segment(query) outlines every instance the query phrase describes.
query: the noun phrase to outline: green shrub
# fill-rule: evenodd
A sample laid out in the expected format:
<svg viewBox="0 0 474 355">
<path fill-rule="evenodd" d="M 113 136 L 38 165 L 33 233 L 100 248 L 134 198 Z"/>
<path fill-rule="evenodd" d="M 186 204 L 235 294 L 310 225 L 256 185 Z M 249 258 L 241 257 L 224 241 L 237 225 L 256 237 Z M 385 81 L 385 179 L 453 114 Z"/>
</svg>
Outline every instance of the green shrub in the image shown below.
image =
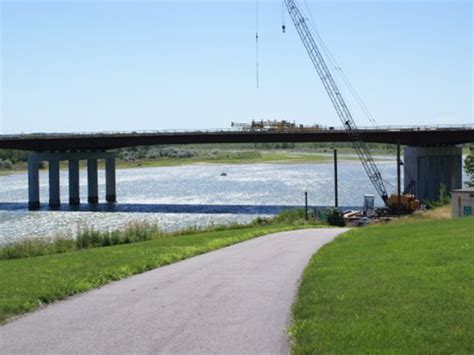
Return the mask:
<svg viewBox="0 0 474 355">
<path fill-rule="evenodd" d="M 10 259 L 23 258 L 43 255 L 61 253 L 75 249 L 75 240 L 70 236 L 57 236 L 52 238 L 25 238 L 18 241 L 10 242 L 0 248 L 0 259 Z"/>
<path fill-rule="evenodd" d="M 162 234 L 161 230 L 156 225 L 144 222 L 130 222 L 126 227 L 120 230 L 106 231 L 98 231 L 89 227 L 79 230 L 75 240 L 77 250 L 78 249 L 84 249 L 98 247 L 139 242 L 153 239 L 153 238 Z"/>
<path fill-rule="evenodd" d="M 62 236 L 59 235 L 51 238 L 27 238 L 8 243 L 0 248 L 0 260 L 5 259 L 12 259 L 54 254 L 77 250 L 115 245 L 132 243 L 154 239 L 165 235 L 157 225 L 144 222 L 131 222 L 122 229 L 109 231 L 99 231 L 89 227 L 85 227 L 79 230 L 75 238 L 70 235 Z"/>
<path fill-rule="evenodd" d="M 329 224 L 329 225 L 334 226 L 344 227 L 346 224 L 345 220 L 344 220 L 342 212 L 337 209 L 331 209 L 327 216 L 327 220 Z"/>
<path fill-rule="evenodd" d="M 0 160 L 4 160 L 5 161 L 7 160 L 14 164 L 21 162 L 26 162 L 27 160 L 27 152 L 23 151 L 15 150 L 4 149 L 0 149 Z"/>
<path fill-rule="evenodd" d="M 470 146 L 469 154 L 466 156 L 465 160 L 465 164 L 464 168 L 466 173 L 470 178 L 470 179 L 468 183 L 469 186 L 474 187 L 474 145 Z"/>
<path fill-rule="evenodd" d="M 3 168 L 6 169 L 12 169 L 13 165 L 14 164 L 10 161 L 12 160 L 6 159 L 8 160 L 3 161 Z"/>
<path fill-rule="evenodd" d="M 451 197 L 444 183 L 440 184 L 439 196 L 438 200 L 433 201 L 431 200 L 426 200 L 425 203 L 427 209 L 433 209 L 447 205 L 451 204 Z"/>
<path fill-rule="evenodd" d="M 314 210 L 308 209 L 308 220 L 305 219 L 305 208 L 296 208 L 298 209 L 292 208 L 294 209 L 288 209 L 281 212 L 275 217 L 271 220 L 271 224 L 285 224 L 296 225 L 301 224 L 299 225 L 310 224 L 319 224 L 320 222 L 315 214 Z"/>
</svg>

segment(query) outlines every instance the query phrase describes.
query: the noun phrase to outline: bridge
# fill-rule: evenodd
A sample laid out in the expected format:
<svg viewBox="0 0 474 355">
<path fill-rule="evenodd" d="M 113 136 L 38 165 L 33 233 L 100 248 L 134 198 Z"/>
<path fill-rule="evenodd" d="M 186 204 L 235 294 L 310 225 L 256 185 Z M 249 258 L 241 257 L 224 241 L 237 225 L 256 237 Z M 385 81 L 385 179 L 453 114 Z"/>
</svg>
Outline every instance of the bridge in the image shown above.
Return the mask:
<svg viewBox="0 0 474 355">
<path fill-rule="evenodd" d="M 0 149 L 29 150 L 28 164 L 29 208 L 36 209 L 40 207 L 39 184 L 39 163 L 47 160 L 49 172 L 49 205 L 57 208 L 60 204 L 60 194 L 59 165 L 60 161 L 69 161 L 69 205 L 76 205 L 80 204 L 79 191 L 79 160 L 87 160 L 88 192 L 88 202 L 94 204 L 98 202 L 98 159 L 105 159 L 106 181 L 106 201 L 112 203 L 116 202 L 116 174 L 114 149 L 137 146 L 233 143 L 322 142 L 351 142 L 352 138 L 343 128 L 312 128 L 304 127 L 284 131 L 270 130 L 211 130 L 177 131 L 86 133 L 61 133 L 55 134 L 45 133 L 10 135 L 0 135 Z M 459 125 L 455 126 L 401 126 L 361 128 L 357 131 L 361 140 L 370 143 L 394 144 L 408 146 L 404 153 L 404 187 L 412 186 L 415 194 L 421 199 L 434 199 L 438 197 L 440 184 L 445 184 L 448 190 L 462 188 L 462 148 L 459 144 L 474 143 L 474 125 Z"/>
<path fill-rule="evenodd" d="M 266 143 L 289 142 L 299 143 L 310 142 L 351 142 L 351 136 L 347 134 L 344 128 L 331 128 L 324 129 L 298 128 L 287 131 L 257 130 L 252 131 L 238 130 L 182 130 L 130 132 L 90 133 L 60 133 L 54 134 L 46 133 L 11 135 L 0 135 L 0 149 L 12 149 L 42 152 L 47 151 L 74 151 L 109 150 L 128 147 L 154 145 L 228 143 Z M 399 144 L 410 146 L 449 146 L 474 142 L 474 125 L 459 125 L 457 126 L 423 126 L 419 127 L 407 126 L 372 127 L 359 129 L 360 140 L 371 143 Z"/>
</svg>

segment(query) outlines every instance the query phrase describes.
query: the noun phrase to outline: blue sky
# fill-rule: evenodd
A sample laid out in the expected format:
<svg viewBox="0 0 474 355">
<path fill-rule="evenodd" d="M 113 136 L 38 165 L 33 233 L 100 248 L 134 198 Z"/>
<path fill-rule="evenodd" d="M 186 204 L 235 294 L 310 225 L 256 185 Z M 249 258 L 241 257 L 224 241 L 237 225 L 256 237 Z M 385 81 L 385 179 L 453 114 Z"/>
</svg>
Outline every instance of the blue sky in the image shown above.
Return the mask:
<svg viewBox="0 0 474 355">
<path fill-rule="evenodd" d="M 255 68 L 255 1 L 32 1 L 1 1 L 1 104 L 0 133 L 38 132 L 147 130 L 161 129 L 224 128 L 230 126 L 231 121 L 247 122 L 253 119 L 284 119 L 306 124 L 338 125 L 339 121 L 288 16 L 286 18 L 287 34 L 281 32 L 281 1 L 260 1 L 259 31 L 260 35 L 260 88 L 256 89 Z M 323 39 L 380 125 L 439 124 L 473 123 L 473 4 L 469 1 L 307 1 L 308 5 Z M 371 124 L 351 99 L 347 97 L 359 126 Z"/>
</svg>

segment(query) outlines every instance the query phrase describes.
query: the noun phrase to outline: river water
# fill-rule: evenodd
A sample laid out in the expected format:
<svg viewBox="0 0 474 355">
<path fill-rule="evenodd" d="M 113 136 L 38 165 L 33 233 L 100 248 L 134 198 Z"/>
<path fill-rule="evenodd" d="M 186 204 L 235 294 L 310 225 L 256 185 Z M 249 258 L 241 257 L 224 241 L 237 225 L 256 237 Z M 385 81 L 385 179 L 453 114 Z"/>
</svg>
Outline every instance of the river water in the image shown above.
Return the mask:
<svg viewBox="0 0 474 355">
<path fill-rule="evenodd" d="M 266 216 L 275 214 L 285 206 L 304 205 L 304 191 L 308 191 L 310 205 L 325 206 L 334 205 L 333 165 L 329 163 L 307 164 L 244 164 L 234 165 L 212 164 L 198 164 L 185 166 L 123 169 L 117 169 L 117 192 L 118 204 L 111 206 L 103 203 L 93 208 L 84 203 L 78 210 L 71 211 L 66 203 L 59 211 L 52 211 L 47 208 L 48 192 L 48 182 L 47 171 L 42 171 L 40 175 L 42 210 L 33 212 L 27 211 L 27 175 L 23 173 L 0 177 L 0 244 L 19 238 L 50 236 L 58 234 L 75 234 L 79 228 L 90 227 L 101 230 L 118 228 L 132 221 L 147 221 L 159 224 L 164 230 L 175 230 L 193 226 L 198 227 L 237 222 L 247 222 L 261 215 Z M 364 193 L 376 194 L 360 163 L 356 161 L 348 161 L 339 163 L 339 202 L 341 206 L 361 206 Z M 387 189 L 392 192 L 396 183 L 396 163 L 392 160 L 377 163 L 387 183 Z M 67 171 L 61 171 L 61 199 L 68 202 Z M 87 186 L 86 171 L 80 171 L 81 201 L 87 201 Z M 99 197 L 102 201 L 105 194 L 105 177 L 102 170 L 99 174 Z M 377 199 L 376 203 L 380 205 L 382 200 Z M 228 176 L 221 176 L 224 171 Z"/>
</svg>

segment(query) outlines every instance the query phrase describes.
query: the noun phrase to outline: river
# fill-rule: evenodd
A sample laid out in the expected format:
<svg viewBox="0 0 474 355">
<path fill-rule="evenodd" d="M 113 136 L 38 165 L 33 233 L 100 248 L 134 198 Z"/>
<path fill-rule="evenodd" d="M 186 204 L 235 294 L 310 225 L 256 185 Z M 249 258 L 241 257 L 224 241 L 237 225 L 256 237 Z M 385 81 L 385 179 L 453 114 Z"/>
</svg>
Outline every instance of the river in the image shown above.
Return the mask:
<svg viewBox="0 0 474 355">
<path fill-rule="evenodd" d="M 235 165 L 213 164 L 197 164 L 184 166 L 122 169 L 117 169 L 117 192 L 118 204 L 111 207 L 104 203 L 94 208 L 84 204 L 76 211 L 70 211 L 66 203 L 60 211 L 52 211 L 47 208 L 48 192 L 47 170 L 40 172 L 40 187 L 43 210 L 32 212 L 27 210 L 27 176 L 24 172 L 0 177 L 0 244 L 20 238 L 50 236 L 58 234 L 75 234 L 79 228 L 114 229 L 136 220 L 157 223 L 165 230 L 175 230 L 193 226 L 200 227 L 211 225 L 250 221 L 258 215 L 268 216 L 276 213 L 284 206 L 304 205 L 304 191 L 308 191 L 309 205 L 326 206 L 334 205 L 333 165 L 329 163 L 306 164 L 239 164 Z M 339 202 L 341 206 L 361 206 L 364 193 L 376 194 L 360 163 L 356 161 L 341 161 L 339 165 Z M 392 160 L 377 163 L 387 183 L 387 189 L 392 192 L 396 183 L 396 163 Z M 63 202 L 68 200 L 67 171 L 61 171 L 61 196 Z M 87 201 L 87 186 L 86 171 L 80 171 L 81 201 Z M 99 196 L 102 201 L 105 195 L 105 177 L 102 170 L 99 175 Z M 380 205 L 382 200 L 377 199 L 376 203 Z"/>
</svg>

